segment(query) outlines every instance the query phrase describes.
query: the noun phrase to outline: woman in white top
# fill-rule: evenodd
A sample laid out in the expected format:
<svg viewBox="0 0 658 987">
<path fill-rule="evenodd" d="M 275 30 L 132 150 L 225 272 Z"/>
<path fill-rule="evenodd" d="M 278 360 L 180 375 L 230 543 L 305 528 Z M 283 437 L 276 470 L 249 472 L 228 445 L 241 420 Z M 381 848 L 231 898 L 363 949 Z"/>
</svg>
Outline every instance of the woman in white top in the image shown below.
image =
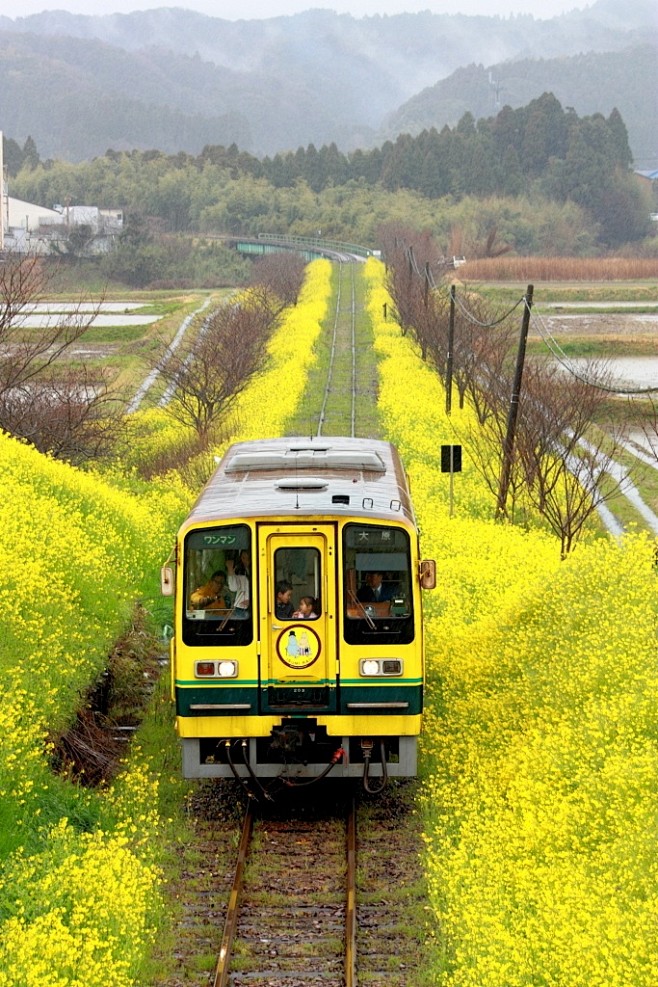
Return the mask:
<svg viewBox="0 0 658 987">
<path fill-rule="evenodd" d="M 236 574 L 235 569 L 235 562 L 227 559 L 226 564 L 228 587 L 234 595 L 233 610 L 232 616 L 238 619 L 247 619 L 250 601 L 249 581 L 246 575 Z"/>
</svg>

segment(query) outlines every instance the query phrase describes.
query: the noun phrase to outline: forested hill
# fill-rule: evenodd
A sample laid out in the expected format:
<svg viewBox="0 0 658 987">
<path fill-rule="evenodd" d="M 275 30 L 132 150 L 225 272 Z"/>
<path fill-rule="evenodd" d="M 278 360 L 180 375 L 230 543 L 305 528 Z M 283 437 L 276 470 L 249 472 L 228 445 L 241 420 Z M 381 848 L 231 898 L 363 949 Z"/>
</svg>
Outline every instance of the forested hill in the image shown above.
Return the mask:
<svg viewBox="0 0 658 987">
<path fill-rule="evenodd" d="M 418 134 L 421 130 L 435 126 L 437 121 L 459 120 L 467 111 L 476 118 L 487 117 L 506 105 L 517 108 L 526 104 L 548 90 L 565 106 L 571 106 L 580 114 L 609 113 L 614 107 L 619 110 L 626 126 L 636 168 L 653 168 L 658 156 L 658 98 L 658 44 L 643 44 L 617 52 L 590 53 L 552 59 L 524 59 L 508 61 L 488 68 L 474 64 L 459 69 L 446 79 L 414 96 L 388 118 L 383 134 L 391 140 L 401 133 Z"/>
<path fill-rule="evenodd" d="M 54 11 L 15 19 L 0 16 L 0 127 L 21 142 L 31 135 L 44 156 L 76 161 L 104 153 L 107 148 L 199 152 L 205 144 L 233 144 L 256 155 L 334 142 L 345 151 L 376 146 L 386 135 L 382 128 L 406 101 L 468 65 L 494 66 L 519 60 L 542 61 L 547 70 L 534 91 L 499 93 L 513 107 L 555 89 L 562 78 L 561 61 L 583 53 L 617 53 L 625 66 L 619 73 L 618 98 L 611 102 L 609 88 L 597 87 L 600 103 L 592 103 L 589 64 L 571 74 L 559 98 L 579 112 L 610 112 L 614 104 L 630 121 L 631 146 L 636 154 L 636 135 L 630 112 L 630 83 L 634 79 L 637 116 L 648 121 L 654 90 L 642 66 L 628 49 L 656 38 L 654 0 L 599 0 L 586 8 L 545 20 L 523 15 L 506 18 L 423 13 L 388 16 L 356 17 L 317 9 L 293 16 L 234 22 L 173 8 L 98 17 Z M 420 126 L 454 125 L 465 110 L 489 115 L 498 108 L 479 94 L 477 106 L 437 104 Z"/>
<path fill-rule="evenodd" d="M 5 137 L 5 161 L 13 170 L 12 187 L 17 198 L 45 203 L 103 201 L 107 207 L 122 208 L 131 217 L 157 217 L 170 232 L 219 231 L 226 233 L 294 232 L 304 235 L 321 228 L 329 238 L 374 243 L 376 225 L 386 222 L 397 193 L 411 194 L 397 216 L 422 214 L 427 221 L 430 202 L 443 202 L 441 226 L 446 230 L 457 221 L 447 219 L 448 206 L 466 199 L 500 200 L 493 213 L 490 205 L 475 210 L 490 230 L 497 227 L 494 213 L 522 215 L 521 198 L 532 205 L 533 214 L 510 239 L 530 253 L 529 227 L 561 228 L 571 242 L 568 252 L 596 243 L 607 248 L 644 238 L 650 233 L 651 200 L 634 177 L 626 127 L 618 111 L 579 118 L 571 106 L 565 109 L 552 94 L 546 93 L 519 109 L 504 107 L 495 117 L 475 119 L 467 112 L 454 128 L 429 129 L 414 137 L 405 134 L 374 149 L 344 154 L 333 144 L 303 149 L 260 159 L 233 146 L 206 146 L 200 155 L 110 151 L 88 163 L 41 162 L 33 140 L 21 148 L 15 140 Z M 539 202 L 551 203 L 553 219 L 538 220 Z M 555 241 L 542 244 L 545 250 L 555 252 Z M 319 213 L 321 195 L 328 212 Z M 367 226 L 357 219 L 366 211 Z M 569 216 L 557 216 L 564 205 Z M 128 227 L 122 238 L 131 241 Z"/>
</svg>

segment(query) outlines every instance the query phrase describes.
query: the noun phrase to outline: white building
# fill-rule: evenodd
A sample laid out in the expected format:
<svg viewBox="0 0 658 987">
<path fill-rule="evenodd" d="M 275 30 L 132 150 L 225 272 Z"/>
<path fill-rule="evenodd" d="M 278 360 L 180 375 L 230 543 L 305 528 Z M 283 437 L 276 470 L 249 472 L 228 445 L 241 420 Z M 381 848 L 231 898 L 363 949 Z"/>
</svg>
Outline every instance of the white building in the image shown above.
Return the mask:
<svg viewBox="0 0 658 987">
<path fill-rule="evenodd" d="M 93 238 L 88 248 L 91 253 L 102 253 L 109 249 L 112 238 L 121 232 L 123 224 L 123 211 L 84 206 L 58 206 L 52 209 L 31 203 L 6 195 L 3 211 L 3 231 L 4 249 L 10 252 L 50 253 L 55 242 L 67 240 L 73 228 L 84 226 L 90 228 Z"/>
<path fill-rule="evenodd" d="M 44 225 L 58 225 L 68 229 L 77 226 L 88 226 L 95 235 L 120 232 L 123 225 L 123 211 L 119 209 L 103 209 L 95 206 L 77 205 L 56 205 L 53 210 L 47 210 L 48 216 L 45 220 Z M 50 217 L 54 211 L 56 219 Z"/>
<path fill-rule="evenodd" d="M 14 198 L 9 195 L 4 169 L 3 150 L 3 134 L 0 130 L 0 251 L 17 252 L 50 253 L 58 242 L 65 243 L 76 228 L 86 227 L 90 233 L 86 250 L 92 253 L 102 253 L 110 250 L 114 238 L 123 228 L 123 211 L 118 209 L 103 209 L 98 207 L 73 205 L 45 207 Z"/>
</svg>

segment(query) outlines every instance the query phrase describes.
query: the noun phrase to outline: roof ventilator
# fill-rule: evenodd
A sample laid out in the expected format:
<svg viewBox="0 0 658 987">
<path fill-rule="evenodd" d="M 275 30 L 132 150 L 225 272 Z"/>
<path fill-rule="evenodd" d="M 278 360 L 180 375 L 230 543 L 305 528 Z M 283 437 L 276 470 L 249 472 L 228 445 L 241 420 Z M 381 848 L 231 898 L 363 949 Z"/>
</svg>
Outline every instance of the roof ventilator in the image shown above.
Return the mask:
<svg viewBox="0 0 658 987">
<path fill-rule="evenodd" d="M 291 491 L 300 491 L 309 492 L 326 490 L 328 485 L 326 480 L 321 478 L 304 477 L 284 478 L 274 483 L 275 489 L 288 492 Z"/>
</svg>

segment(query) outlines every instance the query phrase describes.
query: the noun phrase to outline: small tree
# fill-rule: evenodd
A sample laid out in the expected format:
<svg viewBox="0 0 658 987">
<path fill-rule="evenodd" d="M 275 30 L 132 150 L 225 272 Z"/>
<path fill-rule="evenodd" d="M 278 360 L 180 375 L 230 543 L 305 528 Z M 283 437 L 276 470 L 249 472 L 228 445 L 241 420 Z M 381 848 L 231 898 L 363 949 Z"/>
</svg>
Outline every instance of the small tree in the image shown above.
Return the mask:
<svg viewBox="0 0 658 987">
<path fill-rule="evenodd" d="M 162 377 L 173 392 L 173 398 L 167 405 L 168 412 L 176 420 L 196 432 L 202 445 L 207 445 L 212 432 L 250 380 L 260 373 L 266 360 L 265 342 L 274 322 L 272 312 L 257 293 L 251 293 L 240 304 L 227 304 L 206 318 L 195 338 L 172 353 L 168 352 L 159 369 Z"/>
<path fill-rule="evenodd" d="M 60 227 L 61 239 L 52 241 L 52 252 L 63 258 L 78 260 L 89 253 L 91 247 L 97 237 L 91 225 L 87 224 L 76 224 L 70 227 Z"/>
<path fill-rule="evenodd" d="M 518 455 L 523 466 L 527 490 L 530 498 L 560 539 L 562 557 L 570 552 L 591 515 L 604 503 L 619 495 L 628 479 L 627 474 L 616 466 L 615 459 L 622 447 L 618 435 L 598 429 L 595 424 L 605 400 L 610 376 L 603 367 L 592 362 L 584 375 L 575 378 L 556 365 L 548 367 L 530 364 L 527 369 L 517 431 Z"/>
<path fill-rule="evenodd" d="M 13 435 L 25 439 L 40 450 L 74 462 L 79 462 L 102 453 L 106 454 L 124 426 L 123 405 L 118 395 L 113 393 L 107 375 L 90 369 L 72 370 L 70 366 L 62 366 L 73 346 L 84 337 L 99 311 L 102 301 L 91 307 L 83 305 L 82 298 L 66 316 L 50 316 L 37 328 L 30 328 L 27 322 L 29 315 L 52 287 L 55 269 L 31 254 L 17 258 L 9 257 L 0 266 L 0 428 Z"/>
<path fill-rule="evenodd" d="M 303 284 L 306 263 L 300 254 L 287 251 L 281 251 L 268 254 L 255 261 L 249 283 L 254 286 L 260 286 L 266 288 L 280 301 L 283 306 L 293 306 L 297 304 L 299 293 Z"/>
</svg>

